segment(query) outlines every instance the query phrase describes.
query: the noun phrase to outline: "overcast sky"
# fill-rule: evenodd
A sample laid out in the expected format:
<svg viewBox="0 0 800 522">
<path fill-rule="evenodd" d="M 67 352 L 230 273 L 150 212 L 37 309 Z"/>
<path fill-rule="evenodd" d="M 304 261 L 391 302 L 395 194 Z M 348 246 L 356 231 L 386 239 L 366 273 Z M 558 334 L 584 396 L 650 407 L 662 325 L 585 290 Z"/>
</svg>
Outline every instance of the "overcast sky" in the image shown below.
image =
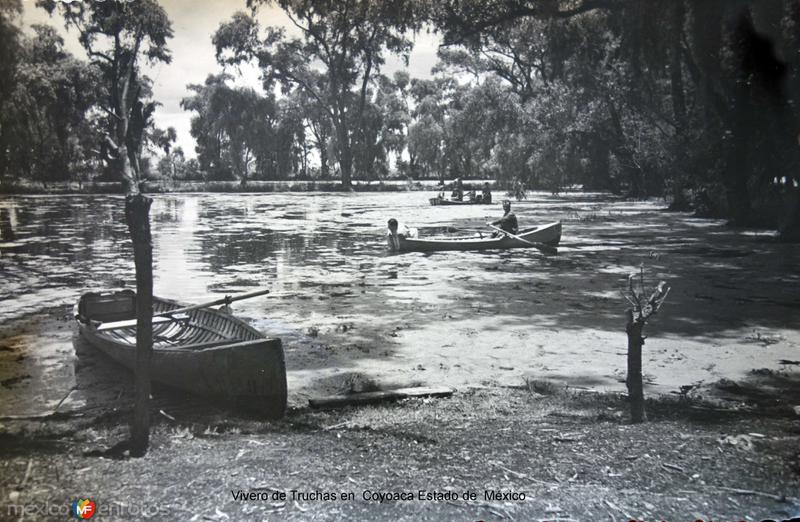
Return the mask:
<svg viewBox="0 0 800 522">
<path fill-rule="evenodd" d="M 154 81 L 154 98 L 163 104 L 156 112 L 155 119 L 158 126 L 165 128 L 169 126 L 175 127 L 178 135 L 178 143 L 190 157 L 195 156 L 194 149 L 195 144 L 189 132 L 191 113 L 184 112 L 180 107 L 180 100 L 187 95 L 186 85 L 192 83 L 202 83 L 208 74 L 221 72 L 221 67 L 215 62 L 211 36 L 220 24 L 237 11 L 245 9 L 245 0 L 160 0 L 173 23 L 174 37 L 168 44 L 173 56 L 172 64 L 160 64 L 147 72 Z M 409 71 L 413 77 L 430 77 L 430 70 L 435 64 L 439 38 L 435 35 L 423 33 L 416 36 L 414 49 L 410 58 Z M 47 23 L 60 29 L 65 39 L 68 50 L 79 56 L 85 56 L 79 46 L 75 32 L 64 33 L 62 19 L 57 16 L 49 17 L 46 12 L 35 7 L 35 0 L 23 0 L 24 6 L 23 23 L 27 26 L 34 23 Z M 260 10 L 259 19 L 262 26 L 271 25 L 283 26 L 290 30 L 295 30 L 281 9 L 271 7 Z M 383 73 L 391 73 L 404 65 L 396 57 L 388 57 Z M 259 86 L 257 70 L 243 71 L 246 77 L 243 83 L 255 87 Z"/>
</svg>

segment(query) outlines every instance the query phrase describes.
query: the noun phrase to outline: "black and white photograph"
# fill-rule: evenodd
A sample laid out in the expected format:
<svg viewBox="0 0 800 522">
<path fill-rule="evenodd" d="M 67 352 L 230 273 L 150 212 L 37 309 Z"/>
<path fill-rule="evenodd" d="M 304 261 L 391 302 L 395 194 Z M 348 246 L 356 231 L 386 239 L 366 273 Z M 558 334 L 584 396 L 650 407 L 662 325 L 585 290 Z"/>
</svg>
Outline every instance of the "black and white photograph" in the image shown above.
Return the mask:
<svg viewBox="0 0 800 522">
<path fill-rule="evenodd" d="M 800 0 L 0 0 L 0 521 L 322 521 L 751 522 L 800 520 Z"/>
</svg>

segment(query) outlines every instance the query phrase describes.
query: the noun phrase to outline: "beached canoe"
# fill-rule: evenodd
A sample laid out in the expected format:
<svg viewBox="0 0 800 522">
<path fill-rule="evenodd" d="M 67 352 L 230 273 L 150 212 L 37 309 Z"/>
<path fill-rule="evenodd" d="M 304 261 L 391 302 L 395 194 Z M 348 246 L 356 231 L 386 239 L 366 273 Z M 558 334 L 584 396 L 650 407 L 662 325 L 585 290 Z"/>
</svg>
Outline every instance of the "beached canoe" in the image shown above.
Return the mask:
<svg viewBox="0 0 800 522">
<path fill-rule="evenodd" d="M 489 232 L 482 237 L 476 236 L 452 238 L 431 238 L 427 239 L 399 237 L 399 252 L 461 251 L 518 248 L 532 248 L 539 244 L 556 247 L 560 241 L 561 235 L 561 221 L 519 231 L 518 236 L 526 241 L 523 241 L 505 236 L 493 238 Z"/>
<path fill-rule="evenodd" d="M 435 198 L 430 198 L 429 201 L 432 206 L 451 206 L 474 205 L 488 205 L 493 203 L 491 202 L 484 202 L 480 200 L 472 201 L 465 200 L 463 201 L 453 200 L 437 197 Z"/>
<path fill-rule="evenodd" d="M 287 396 L 286 373 L 282 344 L 280 339 L 268 337 L 230 314 L 212 308 L 198 308 L 170 316 L 160 314 L 181 308 L 181 304 L 170 300 L 154 297 L 153 342 L 151 377 L 154 381 L 200 395 L 220 398 L 269 418 L 278 418 L 285 414 Z M 136 295 L 131 289 L 105 293 L 86 293 L 80 299 L 74 311 L 81 335 L 93 346 L 128 368 L 134 369 L 136 354 Z"/>
</svg>

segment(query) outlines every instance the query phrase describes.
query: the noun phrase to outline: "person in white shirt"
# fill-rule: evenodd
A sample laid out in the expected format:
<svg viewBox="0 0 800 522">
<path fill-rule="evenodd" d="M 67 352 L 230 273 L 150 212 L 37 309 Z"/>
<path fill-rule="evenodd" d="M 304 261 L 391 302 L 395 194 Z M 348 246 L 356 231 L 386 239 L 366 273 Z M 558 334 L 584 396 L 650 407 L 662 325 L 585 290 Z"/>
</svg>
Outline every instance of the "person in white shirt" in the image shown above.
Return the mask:
<svg viewBox="0 0 800 522">
<path fill-rule="evenodd" d="M 389 231 L 387 237 L 389 248 L 396 251 L 400 249 L 400 238 L 412 238 L 417 236 L 417 230 L 398 223 L 398 222 L 394 217 L 388 220 L 388 227 Z"/>
</svg>

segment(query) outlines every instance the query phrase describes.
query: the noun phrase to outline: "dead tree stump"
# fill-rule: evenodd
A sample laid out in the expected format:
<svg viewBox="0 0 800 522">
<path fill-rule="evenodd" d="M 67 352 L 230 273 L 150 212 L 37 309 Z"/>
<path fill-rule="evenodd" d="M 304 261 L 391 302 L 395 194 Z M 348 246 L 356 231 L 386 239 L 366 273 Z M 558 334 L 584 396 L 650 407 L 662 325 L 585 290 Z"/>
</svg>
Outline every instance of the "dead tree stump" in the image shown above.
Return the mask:
<svg viewBox="0 0 800 522">
<path fill-rule="evenodd" d="M 133 245 L 137 288 L 136 297 L 137 330 L 135 372 L 135 394 L 134 413 L 131 426 L 130 455 L 135 456 L 143 456 L 147 451 L 149 444 L 150 420 L 150 397 L 151 391 L 150 370 L 152 355 L 152 323 L 153 305 L 152 242 L 149 217 L 149 212 L 152 200 L 140 194 L 127 196 L 125 204 L 125 214 Z"/>
<path fill-rule="evenodd" d="M 630 274 L 628 282 L 628 293 L 623 292 L 623 297 L 633 306 L 626 311 L 627 320 L 626 329 L 628 343 L 627 356 L 627 372 L 626 383 L 631 411 L 631 421 L 636 424 L 646 421 L 646 415 L 643 388 L 642 359 L 642 348 L 645 342 L 643 330 L 649 318 L 657 312 L 665 300 L 670 290 L 665 281 L 661 281 L 645 302 L 646 293 L 644 279 L 644 269 L 642 265 L 638 277 L 639 289 L 635 289 L 637 274 Z"/>
<path fill-rule="evenodd" d="M 627 313 L 628 317 L 626 328 L 628 342 L 627 357 L 627 374 L 626 383 L 631 411 L 631 420 L 635 423 L 640 423 L 646 421 L 646 414 L 644 404 L 642 367 L 642 347 L 644 343 L 642 332 L 644 324 L 635 320 L 633 310 L 629 309 Z"/>
</svg>

